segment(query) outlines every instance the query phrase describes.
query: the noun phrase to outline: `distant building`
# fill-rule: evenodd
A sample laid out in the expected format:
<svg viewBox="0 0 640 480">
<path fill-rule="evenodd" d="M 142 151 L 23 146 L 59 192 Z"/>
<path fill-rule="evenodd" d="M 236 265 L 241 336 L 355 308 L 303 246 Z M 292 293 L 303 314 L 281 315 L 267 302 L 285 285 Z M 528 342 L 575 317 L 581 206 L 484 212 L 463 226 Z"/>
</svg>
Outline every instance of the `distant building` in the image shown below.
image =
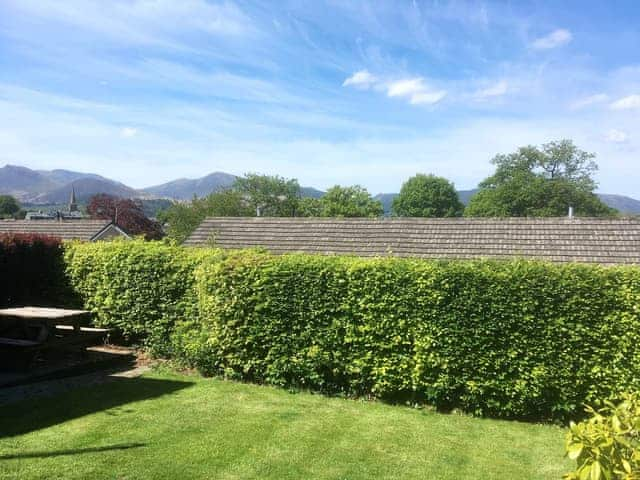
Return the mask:
<svg viewBox="0 0 640 480">
<path fill-rule="evenodd" d="M 59 238 L 63 240 L 78 240 L 89 241 L 110 240 L 116 238 L 130 238 L 126 232 L 112 222 L 104 220 L 83 219 L 83 218 L 70 220 L 66 219 L 57 219 L 24 220 L 0 220 L 0 234 L 11 233 L 40 234 Z"/>
<path fill-rule="evenodd" d="M 78 209 L 76 199 L 74 186 L 72 184 L 72 190 L 70 195 L 69 208 L 69 213 L 76 212 L 78 212 Z"/>
<path fill-rule="evenodd" d="M 76 199 L 75 190 L 74 186 L 72 185 L 68 207 L 68 212 L 56 212 L 60 219 L 66 219 L 70 220 L 81 219 L 85 216 L 79 211 Z"/>
<path fill-rule="evenodd" d="M 44 212 L 41 210 L 35 212 L 31 211 L 26 213 L 25 218 L 27 220 L 54 220 L 56 219 L 56 215 L 52 213 L 48 212 Z"/>
<path fill-rule="evenodd" d="M 72 184 L 67 211 L 43 212 L 42 210 L 35 212 L 27 212 L 25 216 L 25 220 L 76 220 L 85 218 L 85 216 L 79 211 L 74 187 Z"/>
</svg>

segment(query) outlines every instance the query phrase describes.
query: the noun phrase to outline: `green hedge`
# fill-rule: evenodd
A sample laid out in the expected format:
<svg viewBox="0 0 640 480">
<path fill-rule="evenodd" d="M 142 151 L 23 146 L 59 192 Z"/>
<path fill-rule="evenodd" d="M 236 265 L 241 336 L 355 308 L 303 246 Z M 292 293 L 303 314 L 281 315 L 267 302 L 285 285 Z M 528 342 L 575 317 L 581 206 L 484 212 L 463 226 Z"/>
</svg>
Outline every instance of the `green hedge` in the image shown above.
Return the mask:
<svg viewBox="0 0 640 480">
<path fill-rule="evenodd" d="M 64 279 L 63 249 L 60 239 L 42 235 L 14 233 L 16 234 L 0 234 L 0 308 L 16 306 L 36 305 L 43 306 L 66 306 L 72 300 L 66 287 Z"/>
<path fill-rule="evenodd" d="M 608 268 L 584 265 L 558 265 L 529 261 L 490 262 L 486 261 L 441 262 L 392 258 L 370 259 L 300 255 L 275 256 L 255 251 L 225 253 L 211 249 L 187 249 L 158 242 L 121 241 L 64 245 L 67 280 L 83 305 L 93 311 L 98 325 L 114 327 L 131 341 L 144 341 L 155 353 L 178 358 L 208 374 L 349 395 L 369 395 L 392 400 L 424 401 L 442 408 L 460 408 L 479 415 L 566 420 L 582 410 L 582 404 L 616 397 L 623 390 L 640 390 L 640 270 L 636 267 Z"/>
<path fill-rule="evenodd" d="M 170 355 L 169 335 L 175 322 L 197 317 L 197 301 L 194 288 L 194 269 L 206 257 L 216 257 L 219 251 L 187 249 L 158 242 L 135 240 L 88 243 L 67 243 L 65 255 L 66 270 L 69 281 L 85 307 L 93 312 L 96 325 L 114 328 L 129 341 L 144 341 L 156 354 Z"/>
<path fill-rule="evenodd" d="M 458 407 L 475 414 L 523 418 L 566 419 L 582 409 L 583 402 L 615 397 L 620 391 L 640 388 L 640 271 L 636 268 L 610 268 L 582 265 L 558 265 L 528 261 L 493 262 L 475 261 L 441 262 L 400 259 L 365 259 L 297 255 L 273 256 L 252 251 L 204 260 L 196 272 L 201 321 L 180 324 L 175 339 L 183 357 L 207 374 L 220 374 L 233 378 L 349 394 L 372 394 L 380 398 L 423 400 L 443 408 Z"/>
</svg>

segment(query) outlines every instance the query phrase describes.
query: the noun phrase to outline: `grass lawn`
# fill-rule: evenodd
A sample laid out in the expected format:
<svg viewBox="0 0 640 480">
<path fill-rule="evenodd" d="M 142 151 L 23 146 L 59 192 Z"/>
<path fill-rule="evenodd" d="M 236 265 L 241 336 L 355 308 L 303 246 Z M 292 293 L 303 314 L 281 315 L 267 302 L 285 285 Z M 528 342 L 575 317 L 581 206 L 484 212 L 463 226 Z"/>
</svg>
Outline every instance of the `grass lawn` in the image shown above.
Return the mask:
<svg viewBox="0 0 640 480">
<path fill-rule="evenodd" d="M 56 396 L 0 407 L 0 479 L 7 479 L 269 479 L 369 479 L 376 478 L 421 479 L 557 479 L 572 466 L 562 458 L 564 431 L 558 427 L 479 419 L 374 403 L 324 397 L 305 393 L 292 394 L 279 389 L 166 373 L 152 373 L 136 379 L 118 379 L 110 383 L 79 389 Z"/>
</svg>

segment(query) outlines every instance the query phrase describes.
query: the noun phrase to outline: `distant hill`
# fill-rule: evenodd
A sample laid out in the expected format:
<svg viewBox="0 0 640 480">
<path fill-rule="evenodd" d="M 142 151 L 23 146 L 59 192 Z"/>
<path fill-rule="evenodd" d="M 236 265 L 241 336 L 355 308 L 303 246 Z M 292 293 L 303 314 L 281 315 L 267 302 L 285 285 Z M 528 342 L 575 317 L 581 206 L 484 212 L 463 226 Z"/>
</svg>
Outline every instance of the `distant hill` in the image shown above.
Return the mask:
<svg viewBox="0 0 640 480">
<path fill-rule="evenodd" d="M 610 207 L 614 208 L 623 213 L 632 214 L 640 214 L 640 201 L 630 197 L 620 195 L 610 194 L 598 194 L 601 200 Z"/>
<path fill-rule="evenodd" d="M 127 197 L 140 196 L 137 191 L 125 185 L 92 173 L 83 173 L 66 170 L 38 171 L 19 166 L 7 165 L 0 169 L 0 193 L 13 195 L 24 203 L 47 204 L 58 204 L 68 202 L 72 186 L 75 190 L 78 201 L 84 201 L 96 193 L 107 193 Z"/>
<path fill-rule="evenodd" d="M 325 193 L 326 192 L 310 187 L 301 187 L 301 193 L 302 197 L 319 198 L 321 198 Z"/>
<path fill-rule="evenodd" d="M 43 170 L 39 170 L 38 173 L 39 173 L 47 178 L 52 181 L 59 184 L 67 184 L 83 178 L 92 178 L 97 179 L 108 180 L 100 175 L 89 173 L 85 173 L 72 171 L 61 169 L 56 169 L 49 171 Z"/>
<path fill-rule="evenodd" d="M 59 169 L 49 171 L 43 170 L 38 171 L 16 165 L 6 165 L 0 169 L 0 194 L 14 195 L 22 203 L 45 205 L 56 204 L 67 204 L 72 187 L 76 190 L 76 197 L 79 202 L 86 202 L 92 195 L 103 193 L 128 198 L 139 198 L 145 200 L 161 199 L 178 200 L 190 200 L 195 195 L 202 197 L 214 192 L 230 187 L 237 177 L 223 172 L 215 172 L 197 179 L 179 179 L 162 184 L 138 190 L 116 181 L 91 173 L 85 173 Z M 605 204 L 627 214 L 640 214 L 640 201 L 626 196 L 611 194 L 598 194 Z M 390 213 L 393 199 L 398 193 L 382 193 L 374 197 L 382 202 L 385 212 Z M 320 198 L 326 192 L 310 187 L 301 187 L 302 195 L 306 197 Z M 466 205 L 477 189 L 458 191 L 462 203 Z"/>
<path fill-rule="evenodd" d="M 620 212 L 624 214 L 640 214 L 640 201 L 626 196 L 611 194 L 597 194 L 603 202 L 610 207 L 617 209 Z M 374 198 L 380 200 L 383 205 L 385 213 L 390 213 L 393 200 L 398 194 L 396 193 L 383 193 L 375 196 Z M 478 189 L 472 189 L 470 190 L 462 190 L 458 191 L 459 198 L 463 204 L 467 205 L 472 196 L 477 193 Z"/>
<path fill-rule="evenodd" d="M 378 200 L 382 203 L 385 214 L 391 213 L 393 199 L 399 194 L 395 193 L 381 193 L 372 197 L 376 200 Z"/>
<path fill-rule="evenodd" d="M 179 179 L 163 184 L 142 189 L 141 191 L 156 197 L 180 200 L 190 200 L 195 195 L 199 197 L 203 197 L 212 193 L 231 187 L 235 181 L 237 177 L 234 175 L 222 172 L 215 172 L 206 176 L 195 179 Z M 302 195 L 304 197 L 320 198 L 324 192 L 311 187 L 301 187 Z"/>
<path fill-rule="evenodd" d="M 24 167 L 9 165 L 0 168 L 0 194 L 9 194 L 21 201 L 27 201 L 39 192 L 46 192 L 56 187 L 57 183 L 51 180 L 41 173 Z"/>
<path fill-rule="evenodd" d="M 465 205 L 467 205 L 473 195 L 478 192 L 478 189 L 472 189 L 470 190 L 461 190 L 457 192 L 461 202 Z"/>
<path fill-rule="evenodd" d="M 142 189 L 142 191 L 157 197 L 178 199 L 181 200 L 189 200 L 195 196 L 202 197 L 214 192 L 230 187 L 236 181 L 236 176 L 222 172 L 215 172 L 204 177 L 196 179 L 179 179 L 163 184 Z"/>
<path fill-rule="evenodd" d="M 133 198 L 140 197 L 140 192 L 121 183 L 109 179 L 88 177 L 79 179 L 41 194 L 35 196 L 32 202 L 39 204 L 55 204 L 68 202 L 72 186 L 75 191 L 77 200 L 82 203 L 87 202 L 90 197 L 98 193 L 104 193 L 110 195 L 126 198 Z"/>
</svg>

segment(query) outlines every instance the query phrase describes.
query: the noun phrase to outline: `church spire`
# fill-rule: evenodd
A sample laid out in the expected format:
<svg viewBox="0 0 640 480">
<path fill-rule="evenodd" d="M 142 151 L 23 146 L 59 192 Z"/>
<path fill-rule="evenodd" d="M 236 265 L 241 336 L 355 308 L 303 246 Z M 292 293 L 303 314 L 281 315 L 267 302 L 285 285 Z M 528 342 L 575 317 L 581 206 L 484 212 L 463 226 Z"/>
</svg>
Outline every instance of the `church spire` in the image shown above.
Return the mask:
<svg viewBox="0 0 640 480">
<path fill-rule="evenodd" d="M 73 184 L 72 185 L 72 190 L 70 195 L 69 208 L 69 212 L 74 212 L 78 211 L 77 203 L 76 201 L 75 190 Z"/>
</svg>

